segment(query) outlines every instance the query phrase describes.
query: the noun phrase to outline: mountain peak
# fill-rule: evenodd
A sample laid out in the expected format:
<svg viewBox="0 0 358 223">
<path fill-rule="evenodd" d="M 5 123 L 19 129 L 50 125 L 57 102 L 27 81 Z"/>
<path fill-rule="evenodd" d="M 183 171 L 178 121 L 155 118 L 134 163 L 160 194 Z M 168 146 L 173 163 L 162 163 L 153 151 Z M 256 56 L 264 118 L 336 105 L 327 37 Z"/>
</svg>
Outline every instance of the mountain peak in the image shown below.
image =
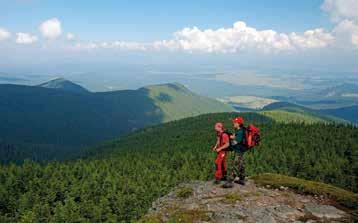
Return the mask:
<svg viewBox="0 0 358 223">
<path fill-rule="evenodd" d="M 56 78 L 46 82 L 39 85 L 37 86 L 41 87 L 55 89 L 71 92 L 76 93 L 88 93 L 89 91 L 83 87 L 62 77 L 57 77 L 59 78 Z"/>
<path fill-rule="evenodd" d="M 348 213 L 333 206 L 334 202 L 329 198 L 322 195 L 318 197 L 308 193 L 304 195 L 300 194 L 286 186 L 281 186 L 275 187 L 269 184 L 265 185 L 256 184 L 256 180 L 249 180 L 244 187 L 235 184 L 233 188 L 225 189 L 210 182 L 197 181 L 180 184 L 170 193 L 154 202 L 149 212 L 138 222 L 226 222 L 302 222 L 303 218 L 309 222 L 310 220 L 320 222 L 326 221 L 343 222 L 352 218 Z M 284 179 L 297 180 L 297 178 L 293 178 L 282 176 Z"/>
</svg>

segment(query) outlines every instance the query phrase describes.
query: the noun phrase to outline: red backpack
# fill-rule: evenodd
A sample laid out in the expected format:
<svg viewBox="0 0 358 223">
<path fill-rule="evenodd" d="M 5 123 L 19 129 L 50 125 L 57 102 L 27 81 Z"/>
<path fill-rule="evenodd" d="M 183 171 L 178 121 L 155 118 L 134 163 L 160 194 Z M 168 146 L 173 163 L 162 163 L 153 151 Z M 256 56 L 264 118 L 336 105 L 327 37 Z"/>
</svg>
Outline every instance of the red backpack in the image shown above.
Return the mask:
<svg viewBox="0 0 358 223">
<path fill-rule="evenodd" d="M 251 124 L 246 128 L 245 135 L 245 142 L 246 146 L 250 149 L 258 145 L 260 145 L 260 129 L 255 126 L 252 124 Z"/>
</svg>

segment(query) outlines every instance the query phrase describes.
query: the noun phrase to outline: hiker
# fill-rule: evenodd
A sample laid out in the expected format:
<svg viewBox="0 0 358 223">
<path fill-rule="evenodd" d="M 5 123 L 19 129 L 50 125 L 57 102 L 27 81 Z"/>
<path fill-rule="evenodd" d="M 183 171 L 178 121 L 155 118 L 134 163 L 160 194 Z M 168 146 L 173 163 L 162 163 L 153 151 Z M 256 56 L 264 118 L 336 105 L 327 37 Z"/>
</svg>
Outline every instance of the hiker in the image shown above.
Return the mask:
<svg viewBox="0 0 358 223">
<path fill-rule="evenodd" d="M 230 170 L 231 173 L 229 177 L 227 182 L 222 186 L 225 188 L 229 188 L 233 187 L 233 182 L 237 183 L 241 185 L 245 185 L 245 174 L 244 157 L 244 153 L 248 150 L 248 146 L 246 145 L 245 140 L 246 129 L 244 126 L 244 120 L 242 117 L 238 117 L 231 120 L 233 121 L 233 125 L 235 132 L 236 133 L 230 136 L 231 142 L 231 148 L 234 152 L 234 156 L 231 165 Z"/>
<path fill-rule="evenodd" d="M 223 181 L 227 180 L 227 165 L 226 156 L 227 152 L 226 151 L 228 147 L 229 149 L 230 143 L 230 136 L 224 131 L 224 127 L 222 123 L 216 123 L 215 126 L 215 130 L 217 134 L 217 138 L 215 146 L 213 147 L 213 151 L 217 151 L 217 155 L 215 161 L 216 170 L 215 173 L 215 179 L 214 184 L 220 184 L 222 180 Z"/>
</svg>

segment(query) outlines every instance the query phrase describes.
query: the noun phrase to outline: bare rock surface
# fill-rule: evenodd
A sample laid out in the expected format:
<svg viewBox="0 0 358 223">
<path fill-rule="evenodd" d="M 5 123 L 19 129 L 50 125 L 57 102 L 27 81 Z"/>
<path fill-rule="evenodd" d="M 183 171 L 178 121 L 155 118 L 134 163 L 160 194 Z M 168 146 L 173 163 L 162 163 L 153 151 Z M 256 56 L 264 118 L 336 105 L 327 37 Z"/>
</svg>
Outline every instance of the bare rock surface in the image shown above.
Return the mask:
<svg viewBox="0 0 358 223">
<path fill-rule="evenodd" d="M 204 182 L 198 181 L 179 185 L 170 193 L 154 202 L 147 215 L 143 218 L 143 222 L 196 222 L 200 223 L 209 222 L 225 223 L 250 222 L 266 223 L 313 222 L 354 222 L 353 218 L 348 212 L 333 206 L 331 201 L 307 195 L 298 194 L 286 188 L 274 189 L 256 186 L 253 181 L 249 180 L 245 186 L 235 184 L 234 188 L 224 189 L 219 185 L 215 185 L 211 182 Z"/>
</svg>

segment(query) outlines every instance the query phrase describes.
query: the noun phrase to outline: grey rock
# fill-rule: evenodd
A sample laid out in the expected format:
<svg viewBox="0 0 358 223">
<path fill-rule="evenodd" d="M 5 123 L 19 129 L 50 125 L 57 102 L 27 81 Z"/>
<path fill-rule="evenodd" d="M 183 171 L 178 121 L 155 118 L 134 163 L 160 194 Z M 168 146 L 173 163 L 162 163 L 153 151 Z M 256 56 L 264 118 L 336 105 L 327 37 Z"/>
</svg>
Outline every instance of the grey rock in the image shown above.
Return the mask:
<svg viewBox="0 0 358 223">
<path fill-rule="evenodd" d="M 345 212 L 334 207 L 329 205 L 324 205 L 314 204 L 310 203 L 312 204 L 306 204 L 305 206 L 305 210 L 314 216 L 318 218 L 337 219 L 344 217 L 346 214 Z"/>
<path fill-rule="evenodd" d="M 332 206 L 319 204 L 321 201 L 316 200 L 313 196 L 296 194 L 293 192 L 287 192 L 284 187 L 283 190 L 276 190 L 269 188 L 263 188 L 257 187 L 250 179 L 245 186 L 241 186 L 235 185 L 235 187 L 227 189 L 222 188 L 209 182 L 195 181 L 178 185 L 177 188 L 184 187 L 189 187 L 193 188 L 193 195 L 185 199 L 178 198 L 176 195 L 176 189 L 152 203 L 152 207 L 146 216 L 155 216 L 160 218 L 162 222 L 168 222 L 174 213 L 185 213 L 190 215 L 194 213 L 193 217 L 197 223 L 236 223 L 240 222 L 255 223 L 287 223 L 291 222 L 298 223 L 303 223 L 301 219 L 307 219 L 304 223 L 333 222 L 349 222 L 351 215 Z"/>
<path fill-rule="evenodd" d="M 278 217 L 283 218 L 296 218 L 304 215 L 304 213 L 303 213 L 298 210 L 287 205 L 280 205 L 276 206 L 270 207 L 271 211 Z"/>
<path fill-rule="evenodd" d="M 276 221 L 272 215 L 269 208 L 264 207 L 261 207 L 254 209 L 252 213 L 253 217 L 255 221 L 255 222 L 260 223 L 275 223 Z"/>
</svg>

